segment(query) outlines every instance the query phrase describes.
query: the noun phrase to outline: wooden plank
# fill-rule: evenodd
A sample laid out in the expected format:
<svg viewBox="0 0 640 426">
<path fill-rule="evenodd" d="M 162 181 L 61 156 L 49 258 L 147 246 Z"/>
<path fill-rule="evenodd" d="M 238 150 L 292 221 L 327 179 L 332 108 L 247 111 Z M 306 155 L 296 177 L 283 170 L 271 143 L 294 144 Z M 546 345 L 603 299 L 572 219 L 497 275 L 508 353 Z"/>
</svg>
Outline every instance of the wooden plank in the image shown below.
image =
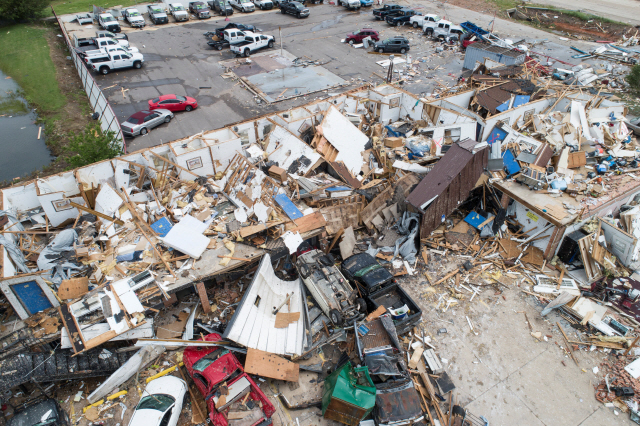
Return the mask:
<svg viewBox="0 0 640 426">
<path fill-rule="evenodd" d="M 124 225 L 124 222 L 119 219 L 113 218 L 89 208 L 76 203 L 70 201 L 69 204 L 74 207 L 78 209 L 94 215 L 96 216 L 115 223 L 119 225 Z"/>
<path fill-rule="evenodd" d="M 299 367 L 298 365 L 279 356 L 252 348 L 248 348 L 245 366 L 245 371 L 250 374 L 254 374 L 275 379 L 288 381 L 297 382 L 299 377 Z"/>
<path fill-rule="evenodd" d="M 571 356 L 576 365 L 579 365 L 577 360 L 574 355 L 572 349 L 571 349 L 569 341 L 564 331 L 560 325 L 559 322 L 556 322 L 557 326 L 561 332 L 563 336 L 566 343 L 567 349 L 567 350 Z"/>
<path fill-rule="evenodd" d="M 203 282 L 200 282 L 196 284 L 196 288 L 202 305 L 203 311 L 206 315 L 207 314 L 211 312 L 210 304 L 206 291 L 205 287 Z"/>
<path fill-rule="evenodd" d="M 326 250 L 325 253 L 329 253 L 333 248 L 340 237 L 344 232 L 344 228 L 340 228 L 340 229 L 335 235 L 331 243 Z"/>
<path fill-rule="evenodd" d="M 68 280 L 63 280 L 60 285 L 58 289 L 58 297 L 61 299 L 73 299 L 78 298 L 82 296 L 88 292 L 88 277 L 82 277 L 80 278 L 75 278 Z"/>
<path fill-rule="evenodd" d="M 293 221 L 295 225 L 287 224 L 285 228 L 286 231 L 297 232 L 301 234 L 324 226 L 326 225 L 326 221 L 320 212 L 314 212 L 314 213 L 307 215 Z"/>
<path fill-rule="evenodd" d="M 418 347 L 414 352 L 409 361 L 408 366 L 412 370 L 416 368 L 421 358 L 424 351 L 424 347 Z"/>
<path fill-rule="evenodd" d="M 276 315 L 274 327 L 279 329 L 282 328 L 288 328 L 289 325 L 298 321 L 300 317 L 300 312 L 289 312 L 291 313 L 278 312 Z"/>
</svg>

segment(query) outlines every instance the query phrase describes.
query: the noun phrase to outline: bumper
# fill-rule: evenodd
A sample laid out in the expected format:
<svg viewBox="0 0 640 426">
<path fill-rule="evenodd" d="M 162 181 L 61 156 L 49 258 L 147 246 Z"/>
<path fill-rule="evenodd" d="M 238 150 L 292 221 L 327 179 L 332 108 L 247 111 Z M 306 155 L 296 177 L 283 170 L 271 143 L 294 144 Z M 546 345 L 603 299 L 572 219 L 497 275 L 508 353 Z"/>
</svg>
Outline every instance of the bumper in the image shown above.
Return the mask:
<svg viewBox="0 0 640 426">
<path fill-rule="evenodd" d="M 301 18 L 305 18 L 309 16 L 310 13 L 308 12 L 304 13 L 300 13 L 299 15 Z"/>
<path fill-rule="evenodd" d="M 199 19 L 207 19 L 211 17 L 212 16 L 208 13 L 199 13 L 198 16 Z"/>
<path fill-rule="evenodd" d="M 139 129 L 136 133 L 136 131 L 132 131 L 126 130 L 123 128 L 122 127 L 122 132 L 124 136 L 129 137 L 134 137 L 138 135 L 139 135 Z"/>
<path fill-rule="evenodd" d="M 243 7 L 242 11 L 246 13 L 254 12 L 255 11 L 255 7 L 249 7 L 245 8 Z"/>
<path fill-rule="evenodd" d="M 187 21 L 188 19 L 188 15 L 184 14 L 186 15 L 178 15 L 173 17 L 177 20 L 175 21 Z"/>
<path fill-rule="evenodd" d="M 131 26 L 135 28 L 141 28 L 145 27 L 145 23 L 143 22 L 134 22 L 136 23 L 132 23 Z"/>
</svg>

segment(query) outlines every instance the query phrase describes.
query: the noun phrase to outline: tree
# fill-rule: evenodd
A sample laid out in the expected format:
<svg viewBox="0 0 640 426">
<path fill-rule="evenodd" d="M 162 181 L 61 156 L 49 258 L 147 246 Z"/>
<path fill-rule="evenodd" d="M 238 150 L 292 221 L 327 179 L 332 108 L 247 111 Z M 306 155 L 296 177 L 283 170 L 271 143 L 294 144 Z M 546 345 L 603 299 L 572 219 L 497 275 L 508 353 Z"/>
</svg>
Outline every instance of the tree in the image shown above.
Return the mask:
<svg viewBox="0 0 640 426">
<path fill-rule="evenodd" d="M 630 85 L 630 89 L 638 94 L 640 91 L 640 65 L 634 65 L 629 74 L 625 78 L 626 82 Z"/>
<path fill-rule="evenodd" d="M 44 11 L 50 4 L 50 0 L 0 0 L 0 16 L 4 19 L 11 21 L 31 21 L 45 15 Z"/>
<path fill-rule="evenodd" d="M 67 163 L 73 168 L 81 167 L 90 164 L 104 160 L 113 158 L 122 154 L 122 148 L 121 143 L 117 138 L 116 133 L 112 131 L 103 132 L 98 125 L 89 125 L 82 133 L 78 134 L 70 131 L 70 142 L 65 151 L 72 154 L 67 160 Z"/>
</svg>

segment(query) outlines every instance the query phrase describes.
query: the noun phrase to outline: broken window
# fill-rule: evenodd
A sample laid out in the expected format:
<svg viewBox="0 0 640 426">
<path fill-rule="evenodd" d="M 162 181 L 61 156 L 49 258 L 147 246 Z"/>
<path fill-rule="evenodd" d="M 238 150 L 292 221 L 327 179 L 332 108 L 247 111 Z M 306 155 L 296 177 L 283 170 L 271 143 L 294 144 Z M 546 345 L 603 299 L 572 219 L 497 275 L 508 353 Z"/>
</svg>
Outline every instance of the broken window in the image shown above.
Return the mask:
<svg viewBox="0 0 640 426">
<path fill-rule="evenodd" d="M 241 145 L 247 145 L 250 143 L 249 134 L 249 130 L 247 129 L 245 130 L 239 131 L 238 134 L 240 136 L 241 140 Z"/>
<path fill-rule="evenodd" d="M 445 136 L 444 134 L 446 144 L 451 144 L 459 141 L 460 140 L 461 132 L 461 128 L 451 128 L 445 130 Z"/>
<path fill-rule="evenodd" d="M 267 123 L 263 125 L 262 132 L 262 136 L 263 138 L 267 136 L 272 130 L 273 126 L 271 122 L 267 122 Z"/>
</svg>

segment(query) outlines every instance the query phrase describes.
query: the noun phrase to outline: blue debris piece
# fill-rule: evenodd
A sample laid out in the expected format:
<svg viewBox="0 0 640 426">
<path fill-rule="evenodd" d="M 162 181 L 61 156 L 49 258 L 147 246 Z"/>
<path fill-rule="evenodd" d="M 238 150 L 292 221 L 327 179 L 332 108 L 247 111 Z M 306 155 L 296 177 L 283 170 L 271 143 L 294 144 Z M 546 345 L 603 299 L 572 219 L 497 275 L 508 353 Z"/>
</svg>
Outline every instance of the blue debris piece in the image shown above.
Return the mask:
<svg viewBox="0 0 640 426">
<path fill-rule="evenodd" d="M 472 210 L 464 219 L 464 221 L 470 225 L 478 229 L 480 229 L 479 227 L 482 223 L 486 221 L 486 218 L 473 211 Z"/>
<path fill-rule="evenodd" d="M 351 188 L 344 186 L 336 186 L 334 187 L 326 188 L 325 190 L 330 192 L 339 191 L 344 191 L 351 190 Z"/>
<path fill-rule="evenodd" d="M 518 173 L 521 169 L 514 156 L 511 150 L 507 149 L 503 155 L 503 163 L 506 169 L 509 176 Z"/>
<path fill-rule="evenodd" d="M 287 196 L 286 194 L 279 194 L 275 196 L 274 195 L 274 199 L 280 206 L 285 212 L 290 219 L 293 220 L 303 217 L 302 213 Z"/>
<path fill-rule="evenodd" d="M 159 220 L 155 222 L 151 225 L 151 228 L 161 237 L 165 237 L 172 227 L 172 225 L 169 220 L 165 217 L 164 217 Z"/>
<path fill-rule="evenodd" d="M 491 145 L 496 142 L 504 140 L 507 136 L 507 132 L 497 127 L 494 127 L 491 132 L 487 139 L 487 144 Z"/>
</svg>

